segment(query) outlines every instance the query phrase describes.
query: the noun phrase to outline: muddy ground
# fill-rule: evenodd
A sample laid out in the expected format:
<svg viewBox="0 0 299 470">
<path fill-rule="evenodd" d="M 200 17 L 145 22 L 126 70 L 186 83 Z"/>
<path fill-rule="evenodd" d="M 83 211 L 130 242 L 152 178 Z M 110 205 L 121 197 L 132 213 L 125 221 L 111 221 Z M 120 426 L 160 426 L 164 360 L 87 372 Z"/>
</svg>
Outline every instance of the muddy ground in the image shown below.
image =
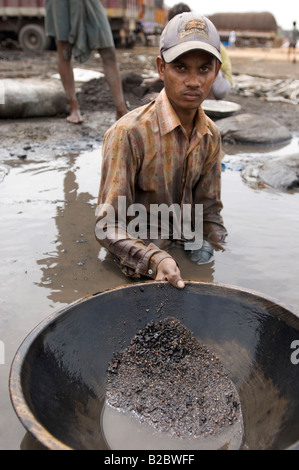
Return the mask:
<svg viewBox="0 0 299 470">
<path fill-rule="evenodd" d="M 72 146 L 73 141 L 80 141 L 82 145 L 91 139 L 101 140 L 106 130 L 114 121 L 114 109 L 110 94 L 103 78 L 100 83 L 78 84 L 78 95 L 84 119 L 84 124 L 76 126 L 67 123 L 64 116 L 58 116 L 51 118 L 39 118 L 19 120 L 8 120 L 4 119 L 0 122 L 2 150 L 15 155 L 24 155 L 24 148 L 34 145 L 53 148 L 65 144 Z M 233 68 L 233 73 L 237 75 L 244 73 L 269 78 L 291 78 L 298 79 L 299 73 L 299 63 L 294 64 L 287 61 L 287 50 L 253 49 L 235 49 L 230 52 Z M 132 50 L 116 50 L 121 76 L 125 79 L 124 90 L 129 109 L 142 104 L 142 93 L 138 81 L 138 76 L 145 75 L 151 76 L 155 71 L 155 59 L 158 53 L 158 47 L 137 47 Z M 22 78 L 36 77 L 43 78 L 48 78 L 57 72 L 57 59 L 55 51 L 48 51 L 32 57 L 19 50 L 11 49 L 0 49 L 0 79 L 17 77 Z M 277 102 L 267 102 L 257 97 L 248 97 L 240 96 L 233 90 L 226 99 L 241 104 L 242 108 L 241 112 L 249 112 L 274 118 L 291 131 L 299 131 L 299 119 L 298 106 L 293 104 Z M 103 72 L 100 56 L 94 53 L 88 62 L 83 65 L 84 68 Z M 127 80 L 128 74 L 137 76 L 136 86 Z M 73 67 L 79 67 L 75 62 Z"/>
</svg>

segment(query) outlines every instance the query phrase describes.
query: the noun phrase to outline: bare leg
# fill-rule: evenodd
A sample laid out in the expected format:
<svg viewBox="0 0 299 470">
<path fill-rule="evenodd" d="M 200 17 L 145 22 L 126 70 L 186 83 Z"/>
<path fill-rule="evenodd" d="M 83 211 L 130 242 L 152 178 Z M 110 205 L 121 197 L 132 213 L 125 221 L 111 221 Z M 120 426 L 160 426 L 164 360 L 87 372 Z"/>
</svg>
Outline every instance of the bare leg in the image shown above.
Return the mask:
<svg viewBox="0 0 299 470">
<path fill-rule="evenodd" d="M 116 110 L 116 119 L 118 119 L 124 115 L 128 112 L 124 99 L 122 87 L 121 79 L 116 59 L 116 56 L 114 48 L 102 48 L 98 50 L 102 59 L 105 76 L 107 81 L 115 104 Z"/>
<path fill-rule="evenodd" d="M 74 124 L 78 124 L 83 122 L 83 119 L 81 115 L 78 102 L 76 96 L 75 84 L 74 79 L 73 71 L 71 63 L 72 51 L 72 46 L 68 42 L 62 41 L 57 41 L 58 61 L 58 67 L 63 86 L 67 95 L 69 101 L 70 109 L 70 113 L 68 117 L 67 116 L 67 121 Z"/>
<path fill-rule="evenodd" d="M 296 63 L 296 45 L 293 49 L 293 63 Z"/>
</svg>

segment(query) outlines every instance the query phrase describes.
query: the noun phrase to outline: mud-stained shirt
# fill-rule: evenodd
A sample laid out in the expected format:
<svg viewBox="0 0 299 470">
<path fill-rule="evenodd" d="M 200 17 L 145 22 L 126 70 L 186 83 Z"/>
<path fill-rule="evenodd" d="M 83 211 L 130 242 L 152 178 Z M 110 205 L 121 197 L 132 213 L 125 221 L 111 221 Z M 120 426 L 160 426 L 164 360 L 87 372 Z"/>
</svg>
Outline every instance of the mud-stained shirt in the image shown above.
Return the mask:
<svg viewBox="0 0 299 470">
<path fill-rule="evenodd" d="M 148 220 L 147 237 L 131 237 L 128 230 L 128 215 L 134 215 L 126 210 L 135 203 L 134 209 L 145 208 L 148 214 L 153 206 L 164 204 L 169 207 L 173 204 L 180 208 L 192 207 L 191 218 L 195 218 L 194 204 L 201 204 L 203 209 L 202 223 L 203 231 L 203 238 L 209 240 L 214 246 L 222 249 L 226 233 L 221 214 L 222 207 L 221 196 L 221 137 L 215 125 L 205 114 L 200 107 L 197 112 L 194 128 L 190 140 L 181 124 L 178 116 L 174 110 L 163 89 L 156 99 L 149 104 L 131 111 L 114 124 L 106 133 L 103 139 L 101 180 L 97 211 L 96 237 L 118 261 L 123 272 L 128 276 L 137 277 L 145 276 L 155 278 L 158 264 L 163 259 L 170 256 L 167 251 L 174 239 L 171 229 L 168 241 L 162 237 L 152 238 L 152 223 Z M 122 213 L 126 219 L 126 227 L 120 225 L 118 216 L 122 201 L 126 208 Z M 176 244 L 185 239 L 183 233 L 180 241 L 175 237 Z M 191 226 L 196 230 L 194 219 Z M 106 225 L 103 233 L 104 220 Z"/>
</svg>

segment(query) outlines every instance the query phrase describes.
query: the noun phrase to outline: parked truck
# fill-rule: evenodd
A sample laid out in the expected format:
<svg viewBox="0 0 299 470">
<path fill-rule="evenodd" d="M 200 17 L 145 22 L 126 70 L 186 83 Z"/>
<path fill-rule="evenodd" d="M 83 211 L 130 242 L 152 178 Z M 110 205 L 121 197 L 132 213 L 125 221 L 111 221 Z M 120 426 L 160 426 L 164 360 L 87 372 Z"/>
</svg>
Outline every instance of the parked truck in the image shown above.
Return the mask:
<svg viewBox="0 0 299 470">
<path fill-rule="evenodd" d="M 17 39 L 24 50 L 31 51 L 40 51 L 47 48 L 50 43 L 50 39 L 46 37 L 44 26 L 44 17 L 45 15 L 44 0 L 0 0 L 0 39 L 9 38 Z"/>
<path fill-rule="evenodd" d="M 36 52 L 49 48 L 51 40 L 46 36 L 44 27 L 45 9 L 45 0 L 0 0 L 0 40 L 9 37 L 17 39 L 21 47 L 27 51 Z M 116 46 L 122 45 L 128 47 L 134 44 L 140 25 L 140 20 L 150 21 L 154 24 L 160 24 L 160 30 L 162 25 L 157 21 L 164 21 L 164 11 L 163 0 L 100 0 L 106 11 L 111 27 Z"/>
<path fill-rule="evenodd" d="M 166 12 L 163 0 L 139 0 L 139 19 L 142 26 L 143 31 L 146 36 L 155 35 L 160 35 L 165 25 L 166 19 Z"/>
<path fill-rule="evenodd" d="M 133 46 L 135 42 L 136 32 L 136 27 L 138 22 L 139 8 L 139 0 L 100 0 L 106 10 L 110 24 L 116 47 L 122 46 L 129 47 Z"/>
<path fill-rule="evenodd" d="M 208 17 L 216 27 L 223 43 L 228 42 L 230 33 L 234 30 L 236 38 L 236 46 L 241 47 L 247 46 L 251 47 L 266 46 L 271 46 L 276 39 L 278 27 L 274 16 L 269 12 L 250 12 L 246 13 L 216 13 Z"/>
</svg>

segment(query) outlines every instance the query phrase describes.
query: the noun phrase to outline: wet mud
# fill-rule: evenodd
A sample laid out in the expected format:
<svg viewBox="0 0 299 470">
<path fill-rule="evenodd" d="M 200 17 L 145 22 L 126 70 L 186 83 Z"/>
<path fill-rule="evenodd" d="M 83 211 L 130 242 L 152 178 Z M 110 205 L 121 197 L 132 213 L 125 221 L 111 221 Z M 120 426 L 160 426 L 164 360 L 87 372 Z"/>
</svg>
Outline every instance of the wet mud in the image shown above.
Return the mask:
<svg viewBox="0 0 299 470">
<path fill-rule="evenodd" d="M 192 333 L 176 318 L 169 317 L 158 322 L 150 322 L 143 330 L 139 330 L 131 341 L 126 350 L 115 354 L 108 367 L 106 401 L 108 405 L 134 416 L 141 422 L 145 422 L 157 430 L 172 436 L 186 438 L 192 437 L 196 447 L 196 439 L 208 436 L 221 434 L 226 427 L 234 425 L 241 420 L 240 400 L 236 389 L 218 357 L 196 339 Z"/>
</svg>

